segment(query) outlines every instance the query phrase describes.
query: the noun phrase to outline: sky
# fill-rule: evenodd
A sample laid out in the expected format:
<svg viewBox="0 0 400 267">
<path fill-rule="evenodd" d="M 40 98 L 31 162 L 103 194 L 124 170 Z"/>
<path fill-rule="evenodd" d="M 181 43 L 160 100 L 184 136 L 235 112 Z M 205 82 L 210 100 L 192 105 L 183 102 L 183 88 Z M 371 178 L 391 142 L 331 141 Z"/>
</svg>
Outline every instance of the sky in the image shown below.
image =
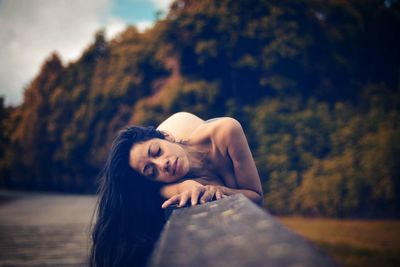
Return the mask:
<svg viewBox="0 0 400 267">
<path fill-rule="evenodd" d="M 163 11 L 164 15 L 173 0 L 45 0 L 0 0 L 0 96 L 4 97 L 6 105 L 18 105 L 22 102 L 24 90 L 38 73 L 42 64 L 51 53 L 56 52 L 60 55 L 64 65 L 78 59 L 84 49 L 93 42 L 96 31 L 100 29 L 105 29 L 107 38 L 111 39 L 125 29 L 126 25 L 136 25 L 141 32 L 154 24 L 157 11 Z"/>
</svg>

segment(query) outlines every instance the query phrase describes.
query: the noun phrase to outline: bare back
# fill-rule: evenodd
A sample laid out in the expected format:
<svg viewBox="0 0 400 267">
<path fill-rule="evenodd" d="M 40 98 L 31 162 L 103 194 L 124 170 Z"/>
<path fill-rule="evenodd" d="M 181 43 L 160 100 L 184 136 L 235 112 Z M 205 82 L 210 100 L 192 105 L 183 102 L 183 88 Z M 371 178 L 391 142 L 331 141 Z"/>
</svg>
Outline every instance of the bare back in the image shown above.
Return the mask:
<svg viewBox="0 0 400 267">
<path fill-rule="evenodd" d="M 178 140 L 184 140 L 188 139 L 195 130 L 206 121 L 193 114 L 186 112 L 179 112 L 172 115 L 160 124 L 157 128 L 157 130 L 163 131 L 171 135 Z"/>
</svg>

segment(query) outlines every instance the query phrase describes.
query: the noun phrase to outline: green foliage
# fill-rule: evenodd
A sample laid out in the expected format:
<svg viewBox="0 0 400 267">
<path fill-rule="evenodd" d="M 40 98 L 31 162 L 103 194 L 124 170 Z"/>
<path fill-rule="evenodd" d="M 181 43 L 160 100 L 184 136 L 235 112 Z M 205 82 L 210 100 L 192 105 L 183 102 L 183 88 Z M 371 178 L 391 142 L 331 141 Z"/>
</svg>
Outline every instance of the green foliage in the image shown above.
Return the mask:
<svg viewBox="0 0 400 267">
<path fill-rule="evenodd" d="M 267 100 L 247 111 L 253 114 L 252 127 L 255 131 L 258 142 L 255 155 L 264 183 L 266 204 L 272 212 L 287 213 L 299 212 L 310 215 L 349 216 L 356 214 L 365 216 L 378 215 L 388 215 L 395 216 L 399 211 L 399 185 L 400 178 L 398 168 L 400 151 L 398 143 L 399 133 L 399 114 L 397 110 L 384 111 L 382 107 L 372 109 L 366 114 L 355 111 L 352 107 L 339 102 L 332 108 L 326 103 L 311 100 L 303 104 L 298 98 L 281 100 Z"/>
<path fill-rule="evenodd" d="M 204 77 L 210 80 L 219 79 L 226 98 L 234 97 L 237 101 L 248 103 L 259 97 L 273 95 L 301 94 L 306 97 L 311 96 L 331 101 L 338 99 L 354 99 L 362 88 L 362 82 L 376 82 L 388 78 L 396 82 L 398 64 L 391 57 L 396 50 L 394 43 L 399 44 L 398 38 L 391 39 L 394 34 L 400 34 L 398 12 L 398 7 L 385 8 L 383 1 L 329 1 L 322 3 L 318 1 L 232 1 L 228 0 L 218 1 L 182 1 L 177 1 L 170 14 L 164 37 L 180 55 L 182 74 Z M 375 42 L 377 36 L 382 35 L 380 28 L 387 28 L 386 37 Z M 393 52 L 376 51 L 384 47 Z"/>
<path fill-rule="evenodd" d="M 10 176 L 10 172 L 11 164 L 9 161 L 10 157 L 9 155 L 11 151 L 9 146 L 10 142 L 9 137 L 10 136 L 9 127 L 10 127 L 7 122 L 8 118 L 10 117 L 11 109 L 4 106 L 4 98 L 0 97 L 0 186 L 5 186 L 7 176 Z"/>
<path fill-rule="evenodd" d="M 180 111 L 186 111 L 191 112 L 203 118 L 209 118 L 215 116 L 223 107 L 219 101 L 218 83 L 214 82 L 208 82 L 204 80 L 192 80 L 179 78 L 171 82 L 164 87 L 163 91 L 155 95 L 148 101 L 146 99 L 139 101 L 133 114 L 133 118 L 132 122 L 138 124 L 147 124 L 156 126 L 166 119 L 166 117 Z"/>
</svg>

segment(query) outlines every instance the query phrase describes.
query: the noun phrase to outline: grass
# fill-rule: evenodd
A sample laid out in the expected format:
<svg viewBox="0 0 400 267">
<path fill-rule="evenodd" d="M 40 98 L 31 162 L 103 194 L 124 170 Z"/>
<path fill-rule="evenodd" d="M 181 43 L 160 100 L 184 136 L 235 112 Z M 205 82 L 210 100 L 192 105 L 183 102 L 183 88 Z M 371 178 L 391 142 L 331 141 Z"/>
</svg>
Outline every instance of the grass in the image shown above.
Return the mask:
<svg viewBox="0 0 400 267">
<path fill-rule="evenodd" d="M 400 220 L 350 220 L 318 218 L 290 217 L 277 217 L 279 221 L 303 237 L 313 242 L 328 254 L 340 265 L 347 267 L 362 267 L 376 266 L 381 267 L 400 266 Z"/>
</svg>

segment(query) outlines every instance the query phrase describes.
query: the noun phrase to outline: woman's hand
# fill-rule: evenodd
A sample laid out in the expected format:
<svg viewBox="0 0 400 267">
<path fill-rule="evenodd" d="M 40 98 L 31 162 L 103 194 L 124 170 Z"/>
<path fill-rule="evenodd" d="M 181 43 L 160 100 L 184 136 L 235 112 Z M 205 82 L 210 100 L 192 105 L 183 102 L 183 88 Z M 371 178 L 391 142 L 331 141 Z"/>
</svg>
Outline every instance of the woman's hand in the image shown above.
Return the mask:
<svg viewBox="0 0 400 267">
<path fill-rule="evenodd" d="M 214 198 L 218 200 L 226 196 L 228 192 L 226 191 L 226 187 L 218 185 L 206 185 L 206 190 L 203 194 L 200 200 L 201 203 L 212 201 Z"/>
<path fill-rule="evenodd" d="M 206 187 L 199 183 L 193 180 L 187 180 L 180 183 L 178 189 L 178 193 L 167 200 L 162 204 L 162 208 L 166 208 L 172 204 L 177 203 L 179 203 L 177 207 L 181 207 L 185 205 L 190 198 L 192 206 L 196 205 L 198 201 L 199 196 L 205 192 L 206 188 Z"/>
<path fill-rule="evenodd" d="M 203 203 L 210 201 L 214 198 L 219 199 L 225 196 L 225 193 L 222 186 L 210 185 L 205 186 L 193 180 L 186 180 L 179 185 L 178 191 L 179 193 L 173 196 L 166 201 L 162 204 L 162 208 L 166 208 L 172 204 L 179 203 L 177 207 L 182 207 L 187 203 L 190 198 L 191 204 L 193 206 L 197 205 L 198 202 Z"/>
</svg>

